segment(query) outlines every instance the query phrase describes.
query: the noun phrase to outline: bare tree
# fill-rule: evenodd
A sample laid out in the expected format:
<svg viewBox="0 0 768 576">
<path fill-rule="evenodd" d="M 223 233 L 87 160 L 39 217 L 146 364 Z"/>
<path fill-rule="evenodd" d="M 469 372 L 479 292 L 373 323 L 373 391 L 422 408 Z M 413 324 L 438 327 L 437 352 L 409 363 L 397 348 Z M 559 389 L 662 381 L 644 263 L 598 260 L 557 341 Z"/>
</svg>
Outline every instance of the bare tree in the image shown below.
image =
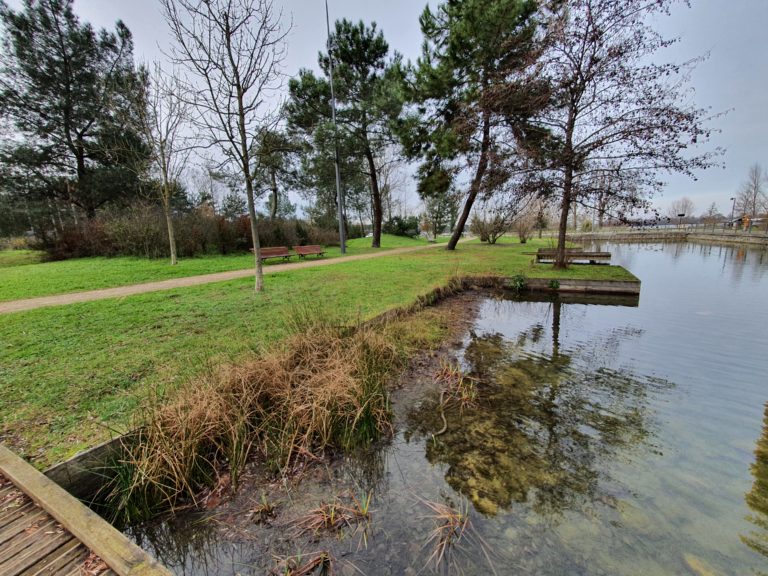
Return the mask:
<svg viewBox="0 0 768 576">
<path fill-rule="evenodd" d="M 552 44 L 545 58 L 545 73 L 553 88 L 552 106 L 538 118 L 540 127 L 548 131 L 550 137 L 543 139 L 541 149 L 536 149 L 561 202 L 556 267 L 566 267 L 565 251 L 567 220 L 574 203 L 579 203 L 600 188 L 606 171 L 611 174 L 612 185 L 608 192 L 627 210 L 645 207 L 647 194 L 663 187 L 658 172 L 677 172 L 692 176 L 696 170 L 713 165 L 712 154 L 692 154 L 690 148 L 706 140 L 709 134 L 706 124 L 710 113 L 692 105 L 686 88 L 689 71 L 696 61 L 684 65 L 655 63 L 654 56 L 673 42 L 662 37 L 649 26 L 648 19 L 667 12 L 674 0 L 570 0 L 557 4 L 561 9 L 550 25 Z M 628 179 L 634 186 L 624 185 Z"/>
<path fill-rule="evenodd" d="M 192 105 L 183 97 L 183 88 L 177 76 L 164 72 L 160 64 L 155 62 L 151 70 L 143 70 L 144 80 L 143 100 L 137 108 L 139 123 L 143 136 L 150 149 L 150 162 L 159 179 L 160 185 L 159 194 L 166 221 L 172 266 L 177 263 L 177 250 L 171 210 L 171 200 L 187 163 L 191 150 L 185 131 L 191 119 Z"/>
<path fill-rule="evenodd" d="M 538 206 L 532 203 L 528 208 L 516 216 L 513 221 L 512 226 L 518 236 L 520 243 L 525 244 L 532 237 L 534 229 L 536 226 L 538 214 Z"/>
<path fill-rule="evenodd" d="M 377 172 L 380 184 L 380 192 L 386 214 L 386 219 L 391 220 L 393 216 L 393 209 L 397 210 L 398 204 L 402 204 L 401 200 L 398 198 L 398 194 L 404 191 L 406 183 L 406 175 L 402 159 L 390 148 L 376 159 Z"/>
<path fill-rule="evenodd" d="M 280 68 L 285 56 L 285 38 L 288 32 L 281 27 L 281 12 L 275 12 L 271 0 L 161 0 L 165 17 L 176 41 L 173 51 L 174 61 L 185 67 L 196 82 L 187 87 L 196 91 L 194 102 L 197 109 L 200 126 L 206 134 L 210 145 L 218 147 L 227 162 L 235 165 L 242 176 L 246 192 L 255 260 L 255 291 L 263 290 L 263 277 L 254 198 L 255 158 L 261 134 L 277 125 L 277 115 L 267 103 L 272 95 L 282 87 L 282 74 Z"/>
<path fill-rule="evenodd" d="M 695 209 L 695 205 L 691 199 L 687 197 L 683 197 L 672 202 L 668 210 L 668 215 L 672 218 L 682 217 L 679 215 L 682 214 L 688 217 L 692 216 Z"/>
<path fill-rule="evenodd" d="M 768 175 L 759 163 L 754 163 L 749 169 L 746 181 L 744 181 L 737 196 L 736 206 L 742 215 L 749 215 L 753 218 L 757 216 L 760 212 L 768 208 L 768 197 L 766 194 L 766 182 L 768 182 Z"/>
<path fill-rule="evenodd" d="M 470 231 L 479 237 L 481 241 L 495 244 L 498 239 L 511 230 L 516 220 L 533 206 L 533 198 L 522 189 L 511 190 L 498 191 L 491 195 L 487 196 L 476 209 L 470 227 Z"/>
</svg>

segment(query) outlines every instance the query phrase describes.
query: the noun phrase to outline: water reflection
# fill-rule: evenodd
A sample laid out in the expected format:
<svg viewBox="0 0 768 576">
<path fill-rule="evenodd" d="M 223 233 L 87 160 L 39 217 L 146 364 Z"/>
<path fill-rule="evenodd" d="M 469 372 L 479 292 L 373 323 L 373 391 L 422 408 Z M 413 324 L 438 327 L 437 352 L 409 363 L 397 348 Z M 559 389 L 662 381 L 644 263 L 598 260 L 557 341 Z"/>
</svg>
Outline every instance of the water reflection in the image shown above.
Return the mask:
<svg viewBox="0 0 768 576">
<path fill-rule="evenodd" d="M 749 534 L 741 536 L 742 541 L 753 550 L 768 558 L 768 404 L 766 404 L 762 433 L 755 450 L 755 461 L 751 467 L 751 472 L 754 479 L 751 490 L 746 494 L 745 501 L 753 513 L 746 518 L 756 527 Z"/>
<path fill-rule="evenodd" d="M 666 381 L 638 377 L 628 369 L 610 370 L 608 359 L 618 342 L 627 338 L 626 331 L 612 331 L 601 340 L 561 351 L 560 332 L 564 305 L 556 299 L 551 303 L 548 315 L 550 326 L 535 322 L 515 334 L 471 333 L 463 356 L 466 374 L 477 382 L 478 398 L 473 406 L 445 405 L 444 412 L 448 425 L 444 433 L 433 437 L 442 427 L 438 394 L 434 392 L 409 414 L 406 438 L 426 438 L 426 456 L 430 463 L 446 465 L 445 478 L 449 485 L 470 499 L 479 512 L 493 515 L 518 503 L 528 503 L 537 513 L 552 515 L 599 500 L 605 503 L 610 497 L 599 493 L 599 480 L 609 467 L 605 465 L 617 452 L 644 444 L 649 435 L 646 399 L 649 391 L 670 388 Z M 573 355 L 589 355 L 591 370 L 571 362 Z M 546 340 L 552 342 L 545 351 L 540 345 Z"/>
</svg>

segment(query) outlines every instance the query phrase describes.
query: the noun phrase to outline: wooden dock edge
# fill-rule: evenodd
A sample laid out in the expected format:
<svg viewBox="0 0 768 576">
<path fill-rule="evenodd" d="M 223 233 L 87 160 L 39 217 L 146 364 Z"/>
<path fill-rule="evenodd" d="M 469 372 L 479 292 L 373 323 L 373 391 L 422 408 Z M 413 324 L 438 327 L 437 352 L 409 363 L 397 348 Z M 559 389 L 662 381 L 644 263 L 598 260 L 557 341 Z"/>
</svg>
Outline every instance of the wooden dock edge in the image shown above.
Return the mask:
<svg viewBox="0 0 768 576">
<path fill-rule="evenodd" d="M 534 291 L 549 292 L 595 294 L 609 295 L 613 294 L 620 295 L 639 295 L 641 291 L 641 282 L 638 280 L 628 280 L 624 281 L 612 280 L 559 279 L 559 280 L 536 278 L 531 278 L 526 280 L 528 289 Z M 505 285 L 510 286 L 511 280 L 507 279 Z"/>
<path fill-rule="evenodd" d="M 153 558 L 107 522 L 59 486 L 5 447 L 0 444 L 0 471 L 37 504 L 55 519 L 76 538 L 97 555 L 115 572 L 121 576 L 170 576 L 171 572 L 161 565 Z"/>
</svg>

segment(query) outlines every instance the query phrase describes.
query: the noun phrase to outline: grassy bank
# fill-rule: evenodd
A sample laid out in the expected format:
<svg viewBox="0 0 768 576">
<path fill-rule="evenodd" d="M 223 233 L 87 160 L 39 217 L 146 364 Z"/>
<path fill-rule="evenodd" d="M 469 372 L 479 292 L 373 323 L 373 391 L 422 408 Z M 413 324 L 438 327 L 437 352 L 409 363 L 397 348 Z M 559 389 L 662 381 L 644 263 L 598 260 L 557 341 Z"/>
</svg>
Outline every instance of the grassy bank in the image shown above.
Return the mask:
<svg viewBox="0 0 768 576">
<path fill-rule="evenodd" d="M 41 263 L 43 259 L 43 252 L 32 250 L 0 250 L 0 269 L 9 268 L 34 264 Z M 0 270 L 0 274 L 4 273 Z"/>
<path fill-rule="evenodd" d="M 633 279 L 632 275 L 620 268 L 604 266 L 575 266 L 565 272 L 531 264 L 532 256 L 521 254 L 539 246 L 535 241 L 526 245 L 467 245 L 452 253 L 437 249 L 277 274 L 266 279 L 266 293 L 253 295 L 251 279 L 146 294 L 123 299 L 98 301 L 4 315 L 0 320 L 0 413 L 3 440 L 32 458 L 40 468 L 110 436 L 108 426 L 124 430 L 142 399 L 170 390 L 213 366 L 234 360 L 251 351 L 258 351 L 290 334 L 288 318 L 294 309 L 309 306 L 323 314 L 353 320 L 370 318 L 393 308 L 407 305 L 457 275 L 491 274 L 554 278 Z"/>
<path fill-rule="evenodd" d="M 1 251 L 0 256 L 0 301 L 5 301 L 119 286 L 249 268 L 253 266 L 253 256 L 249 253 L 242 253 L 226 255 L 211 255 L 195 258 L 181 259 L 176 266 L 170 266 L 166 259 L 151 260 L 143 258 L 126 257 L 106 258 L 85 258 L 53 262 L 40 263 L 41 253 L 31 251 Z M 371 238 L 360 238 L 349 241 L 347 254 L 351 255 L 371 253 L 377 251 L 397 248 L 422 246 L 428 243 L 422 239 L 383 235 L 381 249 L 370 248 Z M 341 256 L 339 247 L 328 247 L 325 258 L 336 258 Z M 264 263 L 268 266 L 281 263 L 283 259 L 273 259 Z M 291 261 L 297 261 L 297 257 L 293 257 Z"/>
</svg>

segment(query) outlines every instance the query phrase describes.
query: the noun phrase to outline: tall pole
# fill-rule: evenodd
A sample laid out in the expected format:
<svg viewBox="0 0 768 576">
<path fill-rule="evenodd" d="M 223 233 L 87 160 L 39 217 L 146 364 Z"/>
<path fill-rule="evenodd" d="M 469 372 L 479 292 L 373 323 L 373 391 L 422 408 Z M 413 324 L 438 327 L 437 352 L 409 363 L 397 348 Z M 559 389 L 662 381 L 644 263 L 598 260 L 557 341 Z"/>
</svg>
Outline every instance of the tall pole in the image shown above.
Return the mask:
<svg viewBox="0 0 768 576">
<path fill-rule="evenodd" d="M 337 127 L 336 114 L 336 103 L 333 77 L 334 67 L 331 47 L 330 26 L 328 4 L 327 0 L 325 1 L 327 32 L 327 44 L 330 67 L 330 78 L 331 98 L 332 118 L 334 129 L 335 170 L 337 197 L 337 204 L 339 224 L 339 230 L 341 254 L 346 254 L 346 242 L 344 222 L 344 199 L 341 191 L 340 178 L 339 157 Z"/>
</svg>

